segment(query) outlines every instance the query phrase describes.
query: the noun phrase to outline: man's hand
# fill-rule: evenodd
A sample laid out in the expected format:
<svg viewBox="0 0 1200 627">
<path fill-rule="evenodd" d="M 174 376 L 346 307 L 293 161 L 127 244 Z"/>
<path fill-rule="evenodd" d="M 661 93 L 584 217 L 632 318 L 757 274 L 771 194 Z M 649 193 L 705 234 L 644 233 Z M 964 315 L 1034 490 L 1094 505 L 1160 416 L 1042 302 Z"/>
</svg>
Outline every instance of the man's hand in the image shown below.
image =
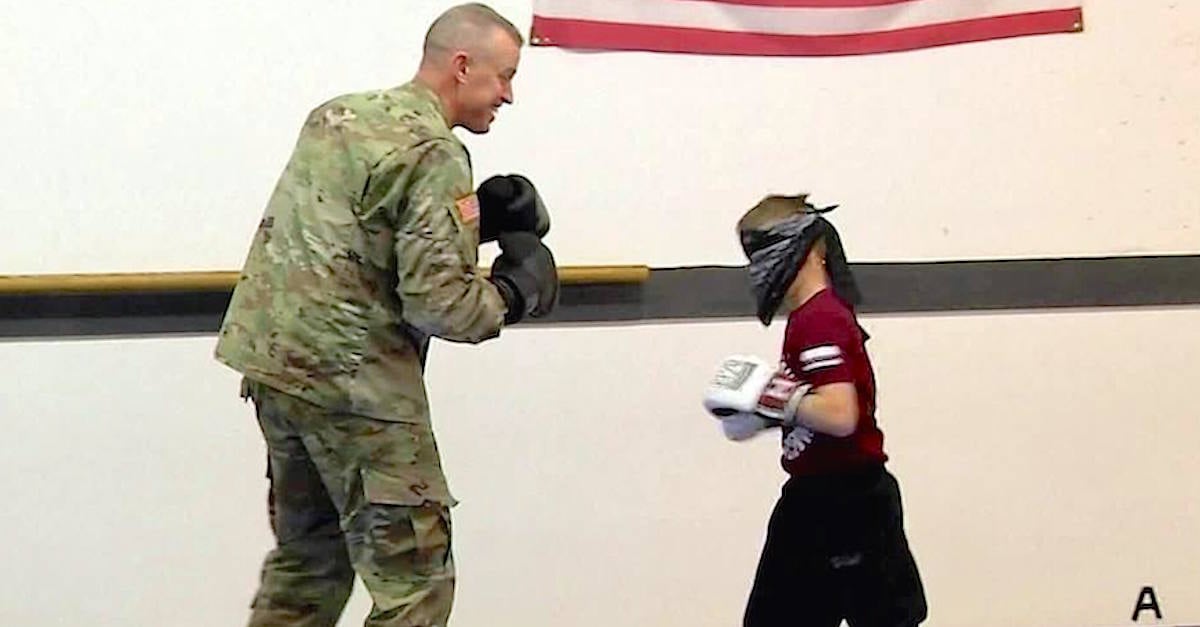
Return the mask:
<svg viewBox="0 0 1200 627">
<path fill-rule="evenodd" d="M 559 287 L 558 275 L 552 252 L 532 233 L 523 231 L 501 232 L 498 238 L 501 252 L 492 265 L 490 279 L 496 286 L 508 308 L 505 320 L 506 325 L 516 323 L 527 315 L 539 317 L 549 314 L 557 304 Z"/>
<path fill-rule="evenodd" d="M 482 183 L 476 193 L 480 209 L 480 243 L 494 241 L 504 232 L 521 231 L 532 233 L 539 238 L 544 237 L 550 228 L 550 218 L 542 200 L 533 184 L 524 176 L 514 174 L 503 176 L 493 176 Z"/>
</svg>

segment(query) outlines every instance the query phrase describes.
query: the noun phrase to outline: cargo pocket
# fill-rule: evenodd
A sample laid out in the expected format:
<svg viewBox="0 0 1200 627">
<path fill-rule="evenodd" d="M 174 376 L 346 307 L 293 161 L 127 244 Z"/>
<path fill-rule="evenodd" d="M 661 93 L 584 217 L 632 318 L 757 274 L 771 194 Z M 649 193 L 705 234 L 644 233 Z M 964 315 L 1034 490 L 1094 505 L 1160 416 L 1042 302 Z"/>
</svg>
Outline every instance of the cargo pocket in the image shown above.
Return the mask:
<svg viewBox="0 0 1200 627">
<path fill-rule="evenodd" d="M 363 524 L 361 532 L 370 569 L 382 577 L 406 579 L 406 574 L 425 580 L 441 579 L 453 576 L 450 558 L 450 523 L 447 505 L 432 498 L 423 484 L 411 478 L 393 476 L 371 470 L 362 470 L 364 491 L 368 502 L 360 520 Z"/>
<path fill-rule="evenodd" d="M 433 473 L 420 471 L 415 467 L 398 473 L 394 467 L 385 472 L 369 468 L 361 469 L 364 494 L 368 503 L 381 505 L 420 506 L 430 502 L 451 507 L 457 503 L 449 493 L 439 471 Z"/>
</svg>

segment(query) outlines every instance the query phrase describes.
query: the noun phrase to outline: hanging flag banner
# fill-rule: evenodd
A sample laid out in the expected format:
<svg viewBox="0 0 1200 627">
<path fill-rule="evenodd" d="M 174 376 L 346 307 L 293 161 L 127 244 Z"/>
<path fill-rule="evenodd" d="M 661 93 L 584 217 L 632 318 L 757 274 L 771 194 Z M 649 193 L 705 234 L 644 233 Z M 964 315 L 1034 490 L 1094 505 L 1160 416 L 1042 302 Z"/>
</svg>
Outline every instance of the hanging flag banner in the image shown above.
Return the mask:
<svg viewBox="0 0 1200 627">
<path fill-rule="evenodd" d="M 629 50 L 720 55 L 791 56 L 827 56 L 884 53 L 1003 38 L 1082 31 L 1082 0 L 535 0 L 531 38 L 532 45 L 595 50 Z"/>
</svg>

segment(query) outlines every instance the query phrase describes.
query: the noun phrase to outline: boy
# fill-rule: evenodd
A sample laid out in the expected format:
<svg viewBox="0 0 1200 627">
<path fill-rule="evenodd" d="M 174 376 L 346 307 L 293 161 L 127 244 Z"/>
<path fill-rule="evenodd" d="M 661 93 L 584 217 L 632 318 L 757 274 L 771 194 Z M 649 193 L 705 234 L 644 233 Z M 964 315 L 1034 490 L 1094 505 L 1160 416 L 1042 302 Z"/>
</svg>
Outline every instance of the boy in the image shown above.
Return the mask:
<svg viewBox="0 0 1200 627">
<path fill-rule="evenodd" d="M 744 627 L 837 627 L 844 618 L 851 627 L 905 627 L 917 625 L 927 616 L 923 587 L 905 536 L 899 490 L 896 480 L 884 467 L 883 435 L 875 421 L 875 386 L 873 370 L 864 343 L 868 336 L 857 323 L 853 308 L 860 299 L 836 230 L 821 214 L 831 209 L 816 209 L 802 196 L 769 196 L 744 215 L 738 225 L 742 246 L 750 261 L 749 272 L 761 323 L 768 325 L 781 304 L 789 313 L 779 368 L 753 357 L 731 357 L 723 363 L 705 398 L 705 406 L 720 419 L 728 438 L 741 441 L 772 427 L 782 428 L 782 467 L 789 475 L 770 520 L 767 536 L 744 616 Z"/>
</svg>

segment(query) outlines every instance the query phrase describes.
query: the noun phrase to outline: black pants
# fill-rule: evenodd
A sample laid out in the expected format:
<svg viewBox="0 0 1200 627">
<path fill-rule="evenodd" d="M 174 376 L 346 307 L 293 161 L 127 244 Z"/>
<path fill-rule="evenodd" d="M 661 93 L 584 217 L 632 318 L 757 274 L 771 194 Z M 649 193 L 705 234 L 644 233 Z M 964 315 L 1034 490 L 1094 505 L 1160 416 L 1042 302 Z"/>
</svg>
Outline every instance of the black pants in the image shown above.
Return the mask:
<svg viewBox="0 0 1200 627">
<path fill-rule="evenodd" d="M 844 618 L 851 627 L 912 627 L 925 620 L 927 609 L 922 583 L 905 535 L 899 487 L 894 477 L 880 466 L 849 475 L 791 478 L 785 485 L 770 520 L 767 536 L 744 618 L 744 627 L 837 627 Z"/>
</svg>

